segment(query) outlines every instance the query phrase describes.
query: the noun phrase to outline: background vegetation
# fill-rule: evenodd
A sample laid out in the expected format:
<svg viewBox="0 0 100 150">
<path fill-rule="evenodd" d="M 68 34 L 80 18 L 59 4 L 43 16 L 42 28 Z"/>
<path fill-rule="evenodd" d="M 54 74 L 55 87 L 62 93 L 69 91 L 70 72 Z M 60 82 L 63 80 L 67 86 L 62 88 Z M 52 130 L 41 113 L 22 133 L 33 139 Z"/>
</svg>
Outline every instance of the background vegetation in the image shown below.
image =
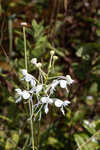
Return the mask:
<svg viewBox="0 0 100 150">
<path fill-rule="evenodd" d="M 15 93 L 14 89 L 22 86 L 20 79 L 21 76 L 20 69 L 24 68 L 24 57 L 23 38 L 21 22 L 27 22 L 27 44 L 29 71 L 37 76 L 37 73 L 30 64 L 31 58 L 36 57 L 42 62 L 45 67 L 48 65 L 49 53 L 51 49 L 55 49 L 58 59 L 55 68 L 56 72 L 60 72 L 64 75 L 69 74 L 76 81 L 70 89 L 70 93 L 68 98 L 71 102 L 70 107 L 66 108 L 66 114 L 65 116 L 52 109 L 46 117 L 44 114 L 44 121 L 41 121 L 40 148 L 42 150 L 100 150 L 100 4 L 99 0 L 30 0 L 0 0 L 0 150 L 30 150 L 30 134 L 29 125 L 27 121 L 27 115 L 23 103 L 16 105 L 15 102 Z M 57 95 L 65 99 L 65 93 L 59 90 Z M 38 132 L 35 132 L 35 136 L 37 137 Z M 36 126 L 37 128 L 37 121 Z"/>
</svg>

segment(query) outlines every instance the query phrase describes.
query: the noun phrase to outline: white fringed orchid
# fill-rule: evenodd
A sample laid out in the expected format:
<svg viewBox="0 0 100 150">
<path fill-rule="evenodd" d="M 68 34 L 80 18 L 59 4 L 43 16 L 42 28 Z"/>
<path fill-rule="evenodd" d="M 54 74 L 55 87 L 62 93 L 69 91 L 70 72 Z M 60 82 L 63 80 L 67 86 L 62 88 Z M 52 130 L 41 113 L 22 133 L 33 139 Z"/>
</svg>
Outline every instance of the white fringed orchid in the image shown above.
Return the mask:
<svg viewBox="0 0 100 150">
<path fill-rule="evenodd" d="M 74 81 L 70 76 L 70 75 L 63 76 L 51 77 L 51 79 L 47 80 L 48 78 L 48 74 L 47 74 L 42 70 L 41 63 L 37 63 L 37 58 L 33 58 L 31 61 L 31 63 L 35 65 L 38 68 L 39 72 L 39 79 L 37 79 L 32 75 L 28 73 L 26 69 L 22 69 L 23 79 L 21 80 L 24 80 L 29 83 L 29 89 L 27 90 L 22 90 L 19 88 L 14 90 L 17 92 L 18 98 L 16 99 L 16 103 L 20 102 L 22 99 L 27 100 L 29 100 L 31 103 L 31 110 L 32 108 L 30 119 L 33 115 L 35 116 L 34 120 L 38 115 L 42 114 L 41 113 L 43 107 L 45 113 L 47 114 L 49 111 L 49 105 L 53 105 L 58 108 L 59 108 L 63 115 L 65 115 L 65 113 L 64 108 L 70 104 L 70 101 L 66 100 L 64 101 L 57 98 L 51 98 L 51 94 L 53 97 L 54 92 L 56 91 L 56 87 L 59 87 L 63 89 L 66 89 L 68 93 L 68 86 L 70 86 Z M 35 98 L 35 101 L 33 101 L 33 98 Z M 52 65 L 51 62 L 50 65 Z M 52 56 L 54 55 L 53 53 Z M 39 118 L 41 118 L 40 116 Z"/>
<path fill-rule="evenodd" d="M 73 80 L 72 80 L 70 75 L 67 75 L 66 78 L 67 84 L 70 85 L 75 81 Z"/>
<path fill-rule="evenodd" d="M 44 109 L 45 113 L 47 114 L 49 111 L 48 104 L 52 104 L 53 102 L 53 100 L 51 98 L 47 97 L 42 97 L 40 101 L 44 104 L 45 104 Z"/>
<path fill-rule="evenodd" d="M 56 87 L 59 83 L 59 80 L 53 80 L 53 81 L 50 86 L 50 95 L 54 93 Z"/>
<path fill-rule="evenodd" d="M 15 90 L 17 93 L 18 97 L 16 101 L 16 103 L 20 102 L 22 99 L 26 99 L 25 100 L 29 99 L 30 95 L 31 94 L 27 91 L 26 90 L 22 91 L 22 90 L 18 88 L 19 89 L 15 89 Z"/>
<path fill-rule="evenodd" d="M 27 74 L 27 70 L 26 69 L 22 69 L 22 73 L 24 76 L 25 77 L 21 80 L 25 80 L 26 82 L 30 82 L 30 83 L 32 87 L 36 85 L 35 77 L 28 73 Z"/>
<path fill-rule="evenodd" d="M 59 99 L 56 99 L 55 97 L 55 102 L 54 103 L 56 107 L 60 108 L 60 109 L 63 114 L 64 115 L 65 115 L 64 108 L 66 105 L 67 107 L 69 103 L 70 105 L 70 101 L 67 100 L 63 101 Z"/>
</svg>

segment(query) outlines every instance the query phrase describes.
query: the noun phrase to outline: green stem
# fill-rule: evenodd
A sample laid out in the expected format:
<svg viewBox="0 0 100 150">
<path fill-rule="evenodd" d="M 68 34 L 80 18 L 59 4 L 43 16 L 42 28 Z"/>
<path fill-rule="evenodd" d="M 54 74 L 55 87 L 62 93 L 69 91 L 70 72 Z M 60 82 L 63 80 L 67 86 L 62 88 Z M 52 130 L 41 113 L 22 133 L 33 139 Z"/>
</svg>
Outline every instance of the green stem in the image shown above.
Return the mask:
<svg viewBox="0 0 100 150">
<path fill-rule="evenodd" d="M 24 40 L 24 46 L 25 60 L 25 65 L 26 71 L 28 69 L 27 56 L 26 42 L 26 37 L 25 30 L 25 26 L 23 26 L 23 30 Z M 33 122 L 31 118 L 30 120 L 31 134 L 32 148 L 32 150 L 36 149 L 34 147 L 34 141 L 33 128 Z M 32 112 L 31 107 L 31 103 L 29 99 L 29 105 L 30 117 Z M 27 82 L 27 90 L 29 90 L 29 84 Z"/>
<path fill-rule="evenodd" d="M 32 119 L 30 119 L 30 123 L 31 131 L 31 136 L 32 146 L 32 150 L 34 150 L 34 142 L 33 129 L 33 123 Z M 29 105 L 30 115 L 30 117 L 32 112 L 31 109 L 31 104 L 29 100 Z"/>
<path fill-rule="evenodd" d="M 49 64 L 48 71 L 48 75 L 49 75 L 52 65 L 52 63 L 53 55 L 51 55 Z"/>
<path fill-rule="evenodd" d="M 48 72 L 45 80 L 45 85 L 47 83 L 50 71 L 51 71 L 52 63 L 53 55 L 51 55 L 49 64 L 48 68 Z"/>
<path fill-rule="evenodd" d="M 37 142 L 38 146 L 37 144 L 38 150 L 39 150 L 39 145 L 40 133 L 40 121 L 39 119 L 38 126 L 38 144 Z"/>
<path fill-rule="evenodd" d="M 28 67 L 27 62 L 27 55 L 26 42 L 26 36 L 25 31 L 25 27 L 23 25 L 23 29 L 24 39 L 24 47 L 25 59 L 25 65 L 26 71 Z"/>
<path fill-rule="evenodd" d="M 9 55 L 12 56 L 13 48 L 13 30 L 12 23 L 12 19 L 9 19 L 8 21 L 8 25 L 9 37 Z"/>
<path fill-rule="evenodd" d="M 53 77 L 48 77 L 48 80 L 59 78 L 61 76 L 55 76 Z"/>
</svg>

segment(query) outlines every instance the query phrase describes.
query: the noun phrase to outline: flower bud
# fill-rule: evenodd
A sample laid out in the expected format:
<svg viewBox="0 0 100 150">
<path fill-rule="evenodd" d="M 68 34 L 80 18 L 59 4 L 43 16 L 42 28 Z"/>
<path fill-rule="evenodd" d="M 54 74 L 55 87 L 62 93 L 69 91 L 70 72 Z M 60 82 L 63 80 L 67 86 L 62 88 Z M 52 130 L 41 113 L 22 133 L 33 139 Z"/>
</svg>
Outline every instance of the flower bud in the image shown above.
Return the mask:
<svg viewBox="0 0 100 150">
<path fill-rule="evenodd" d="M 37 58 L 33 58 L 31 61 L 32 64 L 36 65 L 37 63 Z"/>
<path fill-rule="evenodd" d="M 21 25 L 22 26 L 27 26 L 27 23 L 26 22 L 22 22 Z"/>
<path fill-rule="evenodd" d="M 42 64 L 41 63 L 37 63 L 36 66 L 37 68 L 38 66 L 38 68 L 42 66 Z"/>
<path fill-rule="evenodd" d="M 54 55 L 55 51 L 54 53 L 54 50 L 51 50 L 50 53 L 50 55 Z"/>
<path fill-rule="evenodd" d="M 59 58 L 57 56 L 53 56 L 53 59 L 56 60 Z"/>
</svg>

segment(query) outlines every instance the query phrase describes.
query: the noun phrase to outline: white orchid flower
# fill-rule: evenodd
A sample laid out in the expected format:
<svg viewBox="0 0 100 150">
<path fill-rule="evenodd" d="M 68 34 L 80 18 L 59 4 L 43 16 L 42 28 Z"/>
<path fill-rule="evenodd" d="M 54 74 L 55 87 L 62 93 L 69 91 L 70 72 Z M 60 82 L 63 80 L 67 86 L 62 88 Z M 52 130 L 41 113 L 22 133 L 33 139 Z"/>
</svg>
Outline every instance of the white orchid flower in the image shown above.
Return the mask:
<svg viewBox="0 0 100 150">
<path fill-rule="evenodd" d="M 70 75 L 66 75 L 66 77 L 64 76 L 60 76 L 58 77 L 62 80 L 65 80 L 69 86 L 70 85 L 75 81 L 71 78 L 71 76 Z"/>
<path fill-rule="evenodd" d="M 26 99 L 24 100 L 29 99 L 30 95 L 31 94 L 27 91 L 25 89 L 22 93 L 23 100 L 24 99 Z"/>
<path fill-rule="evenodd" d="M 73 81 L 70 75 L 67 75 L 66 78 L 67 84 L 69 85 L 73 83 L 74 81 L 74 79 Z"/>
<path fill-rule="evenodd" d="M 63 101 L 59 99 L 55 99 L 55 106 L 57 107 L 61 107 L 63 105 Z"/>
<path fill-rule="evenodd" d="M 54 97 L 55 102 L 55 106 L 58 107 L 66 106 L 71 103 L 70 102 L 70 101 L 67 100 L 63 101 L 59 99 L 55 98 Z"/>
<path fill-rule="evenodd" d="M 19 96 L 16 101 L 16 103 L 20 102 L 22 99 L 26 99 L 24 100 L 29 99 L 30 95 L 31 94 L 27 91 L 26 90 L 22 91 L 22 90 L 18 88 L 19 89 L 15 89 L 15 91 L 16 91 L 18 96 Z"/>
<path fill-rule="evenodd" d="M 53 99 L 52 99 L 48 97 L 43 97 L 39 100 L 43 103 L 41 104 L 45 104 L 44 109 L 45 113 L 47 114 L 49 111 L 48 104 L 52 104 L 53 103 Z"/>
<path fill-rule="evenodd" d="M 61 88 L 65 88 L 68 94 L 69 91 L 67 87 L 67 81 L 65 80 L 59 80 L 60 86 Z"/>
<path fill-rule="evenodd" d="M 55 99 L 55 103 L 54 103 L 56 107 L 60 108 L 60 109 L 63 114 L 64 115 L 65 115 L 64 108 L 66 106 L 71 103 L 70 102 L 70 101 L 67 100 L 63 101 L 59 99 L 55 98 L 54 101 Z"/>
<path fill-rule="evenodd" d="M 55 87 L 59 84 L 59 80 L 53 80 L 53 82 L 51 84 L 51 88 L 54 89 L 55 89 Z"/>
<path fill-rule="evenodd" d="M 60 86 L 62 88 L 66 88 L 67 86 L 67 81 L 65 80 L 59 80 Z"/>
<path fill-rule="evenodd" d="M 25 80 L 26 82 L 30 82 L 30 83 L 33 88 L 36 84 L 35 77 L 28 73 L 27 74 L 27 70 L 26 69 L 22 69 L 22 73 L 24 76 L 25 77 L 21 80 Z"/>
<path fill-rule="evenodd" d="M 15 91 L 17 92 L 17 96 L 18 94 L 19 96 L 16 101 L 16 103 L 20 102 L 22 99 L 22 90 L 18 88 L 19 89 L 15 89 Z"/>
<path fill-rule="evenodd" d="M 20 95 L 22 94 L 22 90 L 19 88 L 15 89 L 15 90 L 19 96 Z"/>
<path fill-rule="evenodd" d="M 41 84 L 39 85 L 37 85 L 36 88 L 36 94 L 40 93 L 41 89 L 42 91 L 43 85 Z"/>
<path fill-rule="evenodd" d="M 53 103 L 53 99 L 52 99 L 48 97 L 43 97 L 42 96 L 41 101 L 44 105 L 45 103 L 52 104 Z"/>
<path fill-rule="evenodd" d="M 29 91 L 30 93 L 39 94 L 43 88 L 43 85 L 41 84 L 36 86 L 35 86 Z"/>
<path fill-rule="evenodd" d="M 56 87 L 59 83 L 59 80 L 53 80 L 53 81 L 50 86 L 50 95 L 54 93 L 52 92 L 54 92 Z"/>
<path fill-rule="evenodd" d="M 69 92 L 67 86 L 68 85 L 72 84 L 74 82 L 75 81 L 71 79 L 70 75 L 65 76 L 67 77 L 62 76 L 58 77 L 60 78 L 59 83 L 61 88 L 66 88 L 67 92 Z"/>
</svg>

